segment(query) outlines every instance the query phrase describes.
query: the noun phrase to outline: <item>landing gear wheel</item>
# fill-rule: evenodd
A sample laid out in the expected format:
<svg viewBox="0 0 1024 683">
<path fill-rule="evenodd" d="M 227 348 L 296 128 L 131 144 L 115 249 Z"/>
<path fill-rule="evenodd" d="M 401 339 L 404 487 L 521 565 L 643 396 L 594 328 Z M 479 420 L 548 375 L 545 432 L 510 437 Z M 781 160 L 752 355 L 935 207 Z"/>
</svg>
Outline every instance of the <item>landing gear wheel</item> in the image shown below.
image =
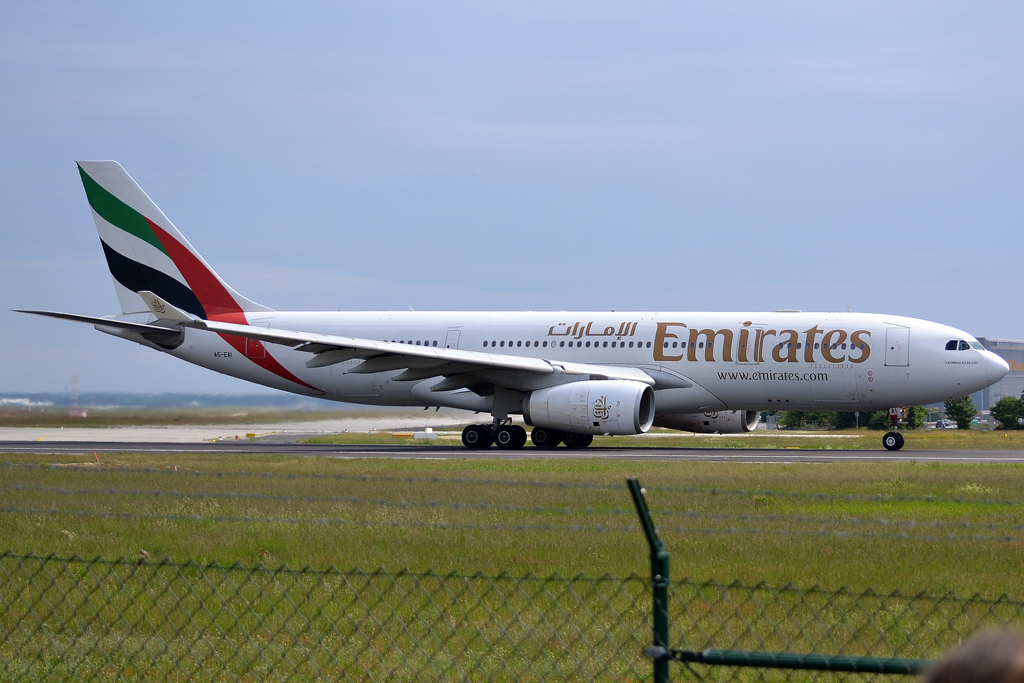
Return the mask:
<svg viewBox="0 0 1024 683">
<path fill-rule="evenodd" d="M 494 438 L 494 442 L 499 448 L 510 450 L 522 448 L 526 444 L 527 437 L 525 429 L 517 425 L 502 425 L 495 431 Z"/>
<path fill-rule="evenodd" d="M 567 448 L 574 449 L 584 449 L 590 446 L 593 441 L 593 435 L 585 434 L 578 434 L 569 432 L 565 434 L 563 439 Z"/>
<path fill-rule="evenodd" d="M 897 432 L 888 432 L 883 437 L 882 442 L 884 449 L 891 451 L 896 451 L 901 449 L 904 444 L 904 440 L 901 434 Z"/>
<path fill-rule="evenodd" d="M 531 440 L 536 447 L 540 449 L 555 449 L 562 441 L 562 433 L 557 431 L 539 427 L 535 427 L 532 431 L 530 436 Z"/>
<path fill-rule="evenodd" d="M 486 427 L 481 425 L 470 425 L 463 430 L 462 439 L 464 446 L 470 449 L 484 449 L 488 448 L 492 445 L 493 441 L 490 430 Z"/>
</svg>

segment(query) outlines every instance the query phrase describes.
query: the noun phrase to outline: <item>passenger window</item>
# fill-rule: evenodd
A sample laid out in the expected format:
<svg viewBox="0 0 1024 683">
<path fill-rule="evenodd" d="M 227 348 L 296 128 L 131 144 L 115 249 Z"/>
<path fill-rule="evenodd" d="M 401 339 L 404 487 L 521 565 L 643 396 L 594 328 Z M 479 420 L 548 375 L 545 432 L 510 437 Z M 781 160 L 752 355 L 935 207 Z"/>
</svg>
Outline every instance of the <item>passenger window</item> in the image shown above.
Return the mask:
<svg viewBox="0 0 1024 683">
<path fill-rule="evenodd" d="M 608 343 L 606 340 L 603 344 L 603 347 L 608 347 Z"/>
<path fill-rule="evenodd" d="M 845 343 L 844 342 L 841 346 L 841 349 L 845 350 L 847 348 L 847 344 Z"/>
<path fill-rule="evenodd" d="M 483 347 L 487 348 L 486 347 L 488 346 L 488 342 L 486 341 L 483 342 Z"/>
<path fill-rule="evenodd" d="M 798 342 L 796 346 L 796 347 L 798 350 L 802 348 L 802 344 Z"/>
<path fill-rule="evenodd" d="M 646 345 L 647 348 L 651 348 L 651 342 L 647 342 Z"/>
<path fill-rule="evenodd" d="M 432 342 L 432 346 L 435 347 L 437 346 L 437 341 L 435 340 Z"/>
<path fill-rule="evenodd" d="M 633 344 L 635 344 L 631 341 L 630 343 L 629 341 L 629 348 L 633 348 Z"/>
<path fill-rule="evenodd" d="M 565 346 L 565 342 L 563 341 L 561 342 L 560 343 L 560 347 L 564 347 Z"/>
<path fill-rule="evenodd" d="M 700 342 L 698 345 L 698 348 L 704 348 L 704 342 Z"/>
<path fill-rule="evenodd" d="M 958 340 L 949 340 L 945 346 L 945 350 L 949 351 L 953 351 L 957 350 L 958 344 Z"/>
<path fill-rule="evenodd" d="M 676 348 L 677 347 L 677 343 L 675 342 L 672 343 L 672 348 Z"/>
<path fill-rule="evenodd" d="M 970 348 L 970 344 L 966 341 L 961 340 L 960 342 L 959 340 L 959 350 L 967 350 Z"/>
<path fill-rule="evenodd" d="M 501 347 L 504 347 L 505 346 L 505 342 L 503 341 L 501 341 L 500 344 Z"/>
<path fill-rule="evenodd" d="M 548 344 L 549 343 L 545 340 L 543 343 L 543 347 L 546 348 Z"/>
<path fill-rule="evenodd" d="M 814 349 L 819 349 L 819 343 L 815 343 L 814 345 Z"/>
</svg>

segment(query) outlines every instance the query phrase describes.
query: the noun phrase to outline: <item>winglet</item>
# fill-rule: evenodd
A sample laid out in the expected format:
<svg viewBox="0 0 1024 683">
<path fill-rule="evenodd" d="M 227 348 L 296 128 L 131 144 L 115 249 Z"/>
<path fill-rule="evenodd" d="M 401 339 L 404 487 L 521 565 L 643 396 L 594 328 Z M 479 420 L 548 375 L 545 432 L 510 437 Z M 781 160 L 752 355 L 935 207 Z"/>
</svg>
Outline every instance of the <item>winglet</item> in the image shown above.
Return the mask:
<svg viewBox="0 0 1024 683">
<path fill-rule="evenodd" d="M 201 321 L 171 304 L 156 294 L 150 291 L 143 290 L 138 293 L 149 308 L 158 318 L 184 324 L 194 324 Z"/>
</svg>

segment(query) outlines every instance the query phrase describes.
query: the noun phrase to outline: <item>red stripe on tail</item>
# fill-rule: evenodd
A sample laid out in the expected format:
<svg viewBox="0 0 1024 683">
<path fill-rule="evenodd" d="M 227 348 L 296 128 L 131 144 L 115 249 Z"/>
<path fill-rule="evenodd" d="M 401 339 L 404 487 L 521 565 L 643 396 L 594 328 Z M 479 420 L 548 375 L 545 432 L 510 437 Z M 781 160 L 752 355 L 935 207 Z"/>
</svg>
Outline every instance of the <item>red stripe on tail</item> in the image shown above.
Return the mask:
<svg viewBox="0 0 1024 683">
<path fill-rule="evenodd" d="M 244 325 L 249 325 L 244 312 L 221 282 L 192 252 L 152 221 L 146 218 L 147 222 L 176 266 L 184 277 L 211 320 Z M 260 367 L 280 377 L 317 392 L 324 393 L 319 389 L 303 381 L 285 368 L 267 352 L 261 353 L 247 353 L 246 338 L 230 335 L 220 334 L 234 349 Z M 258 348 L 262 351 L 262 344 L 258 343 Z"/>
</svg>

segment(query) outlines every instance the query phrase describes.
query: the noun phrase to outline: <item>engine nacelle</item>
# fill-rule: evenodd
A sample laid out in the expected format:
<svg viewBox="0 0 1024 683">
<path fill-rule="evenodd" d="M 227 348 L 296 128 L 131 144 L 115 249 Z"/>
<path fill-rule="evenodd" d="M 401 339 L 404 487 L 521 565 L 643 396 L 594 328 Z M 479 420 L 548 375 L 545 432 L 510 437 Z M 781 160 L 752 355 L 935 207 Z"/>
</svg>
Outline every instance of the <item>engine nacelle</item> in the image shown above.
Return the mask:
<svg viewBox="0 0 1024 683">
<path fill-rule="evenodd" d="M 645 383 L 628 380 L 592 380 L 569 383 L 531 392 L 524 400 L 522 406 L 525 420 L 528 425 L 581 434 L 598 434 L 631 435 L 646 433 L 653 424 L 655 414 L 653 389 Z"/>
<path fill-rule="evenodd" d="M 698 433 L 717 433 L 721 434 L 750 432 L 756 429 L 760 416 L 760 411 L 719 411 L 703 413 L 673 414 L 658 415 L 656 426 Z"/>
</svg>

